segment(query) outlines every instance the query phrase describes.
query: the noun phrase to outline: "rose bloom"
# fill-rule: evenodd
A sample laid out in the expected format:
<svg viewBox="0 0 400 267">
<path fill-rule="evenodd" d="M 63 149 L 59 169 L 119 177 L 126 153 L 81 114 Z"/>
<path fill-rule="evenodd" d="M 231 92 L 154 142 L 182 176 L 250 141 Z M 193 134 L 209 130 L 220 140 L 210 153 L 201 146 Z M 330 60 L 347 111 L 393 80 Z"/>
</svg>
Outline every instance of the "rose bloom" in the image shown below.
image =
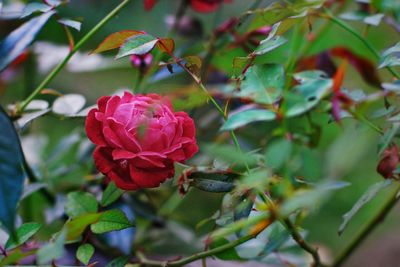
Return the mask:
<svg viewBox="0 0 400 267">
<path fill-rule="evenodd" d="M 222 2 L 228 3 L 234 1 L 232 0 L 190 0 L 190 4 L 191 6 L 195 11 L 204 13 L 211 12 L 215 11 L 219 6 Z M 155 4 L 156 4 L 157 0 L 144 0 L 144 5 L 146 10 L 151 10 Z"/>
<path fill-rule="evenodd" d="M 195 135 L 195 126 L 193 120 L 184 112 L 174 112 L 169 100 L 156 94 L 140 95 L 134 95 L 126 91 L 123 96 L 103 96 L 98 101 L 98 108 L 91 109 L 88 114 L 85 125 L 87 136 L 96 146 L 93 155 L 97 169 L 116 183 L 119 188 L 126 190 L 136 190 L 142 188 L 150 188 L 158 186 L 167 179 L 174 176 L 174 162 L 182 163 L 193 156 L 198 150 Z"/>
</svg>

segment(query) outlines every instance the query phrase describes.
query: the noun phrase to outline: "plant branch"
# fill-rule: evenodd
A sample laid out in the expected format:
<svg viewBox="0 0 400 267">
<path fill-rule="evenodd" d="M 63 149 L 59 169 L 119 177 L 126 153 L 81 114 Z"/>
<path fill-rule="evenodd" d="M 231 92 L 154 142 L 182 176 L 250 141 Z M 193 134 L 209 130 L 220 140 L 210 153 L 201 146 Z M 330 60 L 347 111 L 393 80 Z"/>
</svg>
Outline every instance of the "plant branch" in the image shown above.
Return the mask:
<svg viewBox="0 0 400 267">
<path fill-rule="evenodd" d="M 85 35 L 75 46 L 64 59 L 64 60 L 57 65 L 46 77 L 39 85 L 21 104 L 18 110 L 19 113 L 22 113 L 29 103 L 50 83 L 65 66 L 76 52 L 93 36 L 107 23 L 123 9 L 131 0 L 125 0 L 121 3 L 105 17 Z"/>
<path fill-rule="evenodd" d="M 334 23 L 351 34 L 363 43 L 370 51 L 375 57 L 378 61 L 380 58 L 380 54 L 372 45 L 368 40 L 349 25 L 335 16 L 327 9 L 325 9 L 326 14 L 328 19 L 329 19 Z M 397 71 L 390 66 L 385 67 L 390 71 L 390 73 L 398 79 L 400 79 L 400 74 L 396 72 Z"/>
<path fill-rule="evenodd" d="M 386 202 L 378 212 L 364 227 L 360 232 L 343 251 L 336 259 L 332 266 L 333 267 L 338 267 L 342 265 L 348 258 L 373 231 L 384 219 L 386 216 L 392 209 L 395 205 L 399 199 L 398 194 L 400 190 L 400 186 L 398 186 L 387 200 Z"/>
<path fill-rule="evenodd" d="M 161 266 L 165 267 L 182 266 L 203 258 L 217 254 L 225 251 L 240 245 L 254 238 L 257 234 L 251 234 L 240 238 L 236 240 L 216 248 L 201 252 L 192 255 L 179 260 L 171 261 L 158 261 L 146 259 L 143 254 L 138 253 L 137 257 L 138 256 L 140 263 L 149 266 Z"/>
<path fill-rule="evenodd" d="M 292 237 L 301 248 L 311 254 L 312 258 L 313 256 L 314 263 L 313 267 L 321 267 L 326 266 L 322 264 L 322 263 L 319 255 L 317 249 L 312 246 L 306 242 L 297 230 L 294 224 L 291 222 L 289 218 L 287 218 L 283 220 L 283 221 L 285 225 L 291 234 Z"/>
</svg>

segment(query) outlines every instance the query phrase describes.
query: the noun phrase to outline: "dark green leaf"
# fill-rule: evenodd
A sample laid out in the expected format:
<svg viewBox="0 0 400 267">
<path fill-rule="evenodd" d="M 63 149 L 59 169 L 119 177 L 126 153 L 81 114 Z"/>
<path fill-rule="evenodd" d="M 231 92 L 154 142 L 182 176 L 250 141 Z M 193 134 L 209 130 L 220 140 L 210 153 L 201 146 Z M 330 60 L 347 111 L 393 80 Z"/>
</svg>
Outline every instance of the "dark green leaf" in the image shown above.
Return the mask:
<svg viewBox="0 0 400 267">
<path fill-rule="evenodd" d="M 56 12 L 52 11 L 44 14 L 38 17 L 33 18 L 15 30 L 3 40 L 0 44 L 0 73 L 12 62 L 29 46 L 41 29 L 52 15 Z"/>
<path fill-rule="evenodd" d="M 14 222 L 16 214 L 17 205 L 22 193 L 25 176 L 23 168 L 23 156 L 20 144 L 19 138 L 16 132 L 13 124 L 4 110 L 0 106 L 0 123 L 1 127 L 0 136 L 0 221 L 3 226 L 11 232 L 14 231 Z"/>
<path fill-rule="evenodd" d="M 27 241 L 35 234 L 36 234 L 41 227 L 41 224 L 33 222 L 31 223 L 26 223 L 20 226 L 16 231 L 15 235 L 16 239 L 15 239 L 11 236 L 10 236 L 5 245 L 6 250 L 12 249 L 20 245 L 25 243 Z"/>
<path fill-rule="evenodd" d="M 113 260 L 106 265 L 106 267 L 123 267 L 128 263 L 129 259 L 129 257 L 125 256 L 122 256 L 118 257 Z"/>
<path fill-rule="evenodd" d="M 111 204 L 119 198 L 119 197 L 125 192 L 117 187 L 116 186 L 114 182 L 110 182 L 107 187 L 103 193 L 101 201 L 101 205 L 104 207 L 109 205 Z"/>
<path fill-rule="evenodd" d="M 93 246 L 90 244 L 84 244 L 80 245 L 76 253 L 76 255 L 77 259 L 83 263 L 83 264 L 88 265 L 90 260 L 91 259 L 93 255 L 95 250 Z"/>
<path fill-rule="evenodd" d="M 127 218 L 125 214 L 120 210 L 116 209 L 112 210 L 109 210 L 102 213 L 98 221 L 90 226 L 93 233 L 99 234 L 108 232 L 113 231 L 121 230 L 127 228 L 132 227 L 133 225 Z"/>
<path fill-rule="evenodd" d="M 392 183 L 392 180 L 385 180 L 372 185 L 368 188 L 368 189 L 359 199 L 354 205 L 350 211 L 343 215 L 343 221 L 338 230 L 339 235 L 342 234 L 345 229 L 347 225 L 355 214 L 366 204 L 374 198 L 379 192 L 380 191 L 388 186 Z"/>
<path fill-rule="evenodd" d="M 139 34 L 141 35 L 136 35 L 127 39 L 125 43 L 121 46 L 117 56 L 116 55 L 116 59 L 131 55 L 142 55 L 147 53 L 151 51 L 157 43 L 159 41 L 155 37 L 147 34 Z"/>
<path fill-rule="evenodd" d="M 240 152 L 235 146 L 229 145 L 209 145 L 205 147 L 205 149 L 208 153 L 214 157 L 219 159 L 227 163 L 241 166 L 245 166 L 246 162 L 249 165 L 255 164 L 257 160 L 255 156 L 248 153 Z"/>
<path fill-rule="evenodd" d="M 70 218 L 74 218 L 81 215 L 89 213 L 96 213 L 98 209 L 98 204 L 96 199 L 91 194 L 84 192 L 71 192 L 73 193 L 69 193 L 67 198 L 67 202 L 65 206 L 65 210 L 67 214 Z"/>
<path fill-rule="evenodd" d="M 233 182 L 220 181 L 216 180 L 204 179 L 199 178 L 201 179 L 196 179 L 190 184 L 193 186 L 199 189 L 204 191 L 217 193 L 224 192 L 230 192 L 234 187 L 234 186 Z"/>
<path fill-rule="evenodd" d="M 221 130 L 227 131 L 229 130 L 233 130 L 240 127 L 252 122 L 263 121 L 272 121 L 276 119 L 276 114 L 269 110 L 258 109 L 254 110 L 248 110 L 235 113 L 234 114 L 229 116 L 227 120 L 222 127 Z"/>
</svg>

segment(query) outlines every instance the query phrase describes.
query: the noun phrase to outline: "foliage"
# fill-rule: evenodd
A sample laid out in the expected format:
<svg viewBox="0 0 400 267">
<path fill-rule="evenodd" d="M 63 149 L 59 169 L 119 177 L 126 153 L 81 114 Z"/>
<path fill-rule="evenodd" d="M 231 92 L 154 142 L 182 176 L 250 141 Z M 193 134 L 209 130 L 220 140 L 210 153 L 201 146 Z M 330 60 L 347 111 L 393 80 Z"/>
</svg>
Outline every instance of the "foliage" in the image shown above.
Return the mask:
<svg viewBox="0 0 400 267">
<path fill-rule="evenodd" d="M 10 13 L 14 1 L 0 1 L 0 90 L 2 94 L 0 151 L 0 266 L 15 264 L 83 264 L 89 266 L 182 266 L 201 259 L 205 267 L 210 256 L 221 261 L 255 262 L 277 266 L 340 266 L 396 203 L 399 190 L 398 180 L 400 176 L 398 142 L 400 123 L 398 99 L 400 90 L 400 45 L 398 38 L 400 23 L 400 6 L 391 1 L 327 1 L 316 0 L 270 1 L 214 1 L 197 0 L 167 1 L 139 1 L 123 0 L 105 17 L 84 11 L 111 7 L 111 3 L 95 6 L 87 1 L 74 2 L 54 0 L 21 4 L 18 12 Z M 113 102 L 105 108 L 103 95 L 122 95 L 124 90 L 139 94 L 158 93 L 168 97 L 177 112 L 183 109 L 192 117 L 196 125 L 199 152 L 190 160 L 155 161 L 152 154 L 128 154 L 134 159 L 148 161 L 135 172 L 152 169 L 154 177 L 167 162 L 176 175 L 157 188 L 123 191 L 113 179 L 98 172 L 92 158 L 94 148 L 84 131 L 86 115 L 103 121 L 103 115 L 113 113 Z M 134 133 L 135 139 L 113 136 L 117 141 L 108 146 L 126 152 L 118 143 L 136 139 L 136 147 L 149 130 L 145 124 Z M 132 117 L 121 101 L 117 116 L 107 119 L 100 131 L 108 131 L 123 112 Z M 189 126 L 170 128 L 172 121 L 161 125 L 168 136 L 183 135 Z M 133 174 L 128 163 L 119 161 L 117 153 L 110 153 L 108 161 L 117 162 L 130 175 L 118 175 L 122 180 Z M 54 51 L 45 48 L 43 40 L 68 43 Z M 151 138 L 167 142 L 164 133 L 160 131 Z M 324 256 L 323 249 L 332 250 L 333 258 Z M 163 24 L 160 19 L 176 10 Z M 108 164 L 101 170 L 109 175 Z M 384 190 L 393 192 L 387 195 L 377 193 Z M 167 152 L 152 151 L 164 157 Z M 180 143 L 181 153 L 188 153 Z M 148 110 L 152 118 L 157 111 Z M 344 236 L 335 239 L 337 231 Z"/>
</svg>

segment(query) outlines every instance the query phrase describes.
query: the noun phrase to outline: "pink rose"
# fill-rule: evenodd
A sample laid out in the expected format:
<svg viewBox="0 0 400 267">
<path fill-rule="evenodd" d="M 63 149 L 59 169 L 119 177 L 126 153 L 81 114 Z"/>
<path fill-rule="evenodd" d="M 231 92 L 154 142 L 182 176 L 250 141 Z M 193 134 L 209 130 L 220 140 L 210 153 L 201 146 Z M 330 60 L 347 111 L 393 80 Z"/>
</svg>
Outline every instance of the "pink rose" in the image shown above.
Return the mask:
<svg viewBox="0 0 400 267">
<path fill-rule="evenodd" d="M 98 101 L 98 107 L 91 110 L 88 114 L 85 125 L 87 136 L 96 146 L 93 156 L 97 169 L 116 183 L 119 188 L 129 190 L 157 187 L 168 178 L 174 176 L 174 162 L 183 162 L 193 156 L 198 150 L 195 135 L 196 130 L 193 120 L 184 112 L 174 112 L 169 100 L 156 94 L 140 95 L 134 95 L 126 91 L 123 96 L 103 96 Z"/>
</svg>

